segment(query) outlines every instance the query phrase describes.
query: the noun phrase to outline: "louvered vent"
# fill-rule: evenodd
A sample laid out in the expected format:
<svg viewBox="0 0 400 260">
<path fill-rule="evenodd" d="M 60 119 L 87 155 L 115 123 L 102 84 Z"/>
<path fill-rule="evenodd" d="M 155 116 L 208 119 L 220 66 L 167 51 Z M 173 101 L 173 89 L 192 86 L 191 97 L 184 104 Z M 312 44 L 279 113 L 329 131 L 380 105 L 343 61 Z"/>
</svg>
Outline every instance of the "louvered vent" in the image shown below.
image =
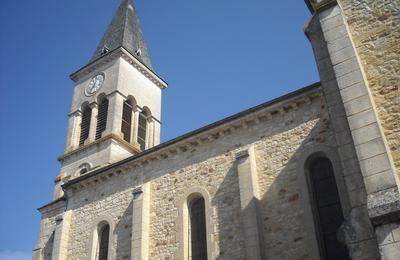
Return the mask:
<svg viewBox="0 0 400 260">
<path fill-rule="evenodd" d="M 140 144 L 141 150 L 144 150 L 146 146 L 147 125 L 147 116 L 144 111 L 139 114 L 138 131 L 138 143 Z"/>
<path fill-rule="evenodd" d="M 109 101 L 106 99 L 104 99 L 99 106 L 98 113 L 97 124 L 96 131 L 96 135 L 95 139 L 97 140 L 101 138 L 102 137 L 102 133 L 105 131 L 107 122 L 108 107 Z"/>
<path fill-rule="evenodd" d="M 129 103 L 129 101 L 125 101 L 123 107 L 122 123 L 121 128 L 121 132 L 123 133 L 123 137 L 125 141 L 129 142 L 131 141 L 131 137 L 132 119 L 132 107 Z"/>
<path fill-rule="evenodd" d="M 89 136 L 89 132 L 91 119 L 92 109 L 88 106 L 84 109 L 82 117 L 81 129 L 79 145 L 82 146 Z"/>
</svg>

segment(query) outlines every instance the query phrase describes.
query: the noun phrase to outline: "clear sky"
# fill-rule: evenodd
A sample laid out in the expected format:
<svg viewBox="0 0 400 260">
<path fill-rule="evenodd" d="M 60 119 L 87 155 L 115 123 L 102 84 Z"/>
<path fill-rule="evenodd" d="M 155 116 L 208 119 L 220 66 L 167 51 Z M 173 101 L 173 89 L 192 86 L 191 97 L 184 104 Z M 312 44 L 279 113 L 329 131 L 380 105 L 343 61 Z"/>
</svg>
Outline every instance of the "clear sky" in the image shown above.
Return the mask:
<svg viewBox="0 0 400 260">
<path fill-rule="evenodd" d="M 255 0 L 205 0 L 199 1 L 177 0 L 136 0 L 136 7 L 155 71 L 170 84 L 163 96 L 162 140 L 165 141 L 245 109 L 318 81 L 318 76 L 311 46 L 303 32 L 303 26 L 311 16 L 303 0 L 283 0 L 277 1 Z M 2 0 L 0 11 L 0 159 L 0 259 L 28 259 L 38 236 L 40 216 L 36 208 L 51 201 L 54 177 L 59 174 L 59 164 L 56 159 L 63 151 L 66 132 L 67 115 L 70 108 L 73 83 L 68 76 L 88 62 L 118 5 L 120 0 L 51 0 L 29 1 Z"/>
</svg>

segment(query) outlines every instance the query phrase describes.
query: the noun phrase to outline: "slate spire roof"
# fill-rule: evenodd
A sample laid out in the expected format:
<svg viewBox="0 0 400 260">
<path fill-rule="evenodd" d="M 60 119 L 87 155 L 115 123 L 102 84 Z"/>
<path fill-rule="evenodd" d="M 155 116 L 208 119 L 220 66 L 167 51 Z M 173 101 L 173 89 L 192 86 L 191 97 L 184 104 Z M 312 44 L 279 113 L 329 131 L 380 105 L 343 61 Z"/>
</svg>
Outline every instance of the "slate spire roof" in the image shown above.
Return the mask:
<svg viewBox="0 0 400 260">
<path fill-rule="evenodd" d="M 144 39 L 134 5 L 132 0 L 122 0 L 120 5 L 112 21 L 99 44 L 93 56 L 90 61 L 91 62 L 99 58 L 108 52 L 112 51 L 120 47 L 122 47 L 128 51 L 150 69 L 153 70 Z"/>
</svg>

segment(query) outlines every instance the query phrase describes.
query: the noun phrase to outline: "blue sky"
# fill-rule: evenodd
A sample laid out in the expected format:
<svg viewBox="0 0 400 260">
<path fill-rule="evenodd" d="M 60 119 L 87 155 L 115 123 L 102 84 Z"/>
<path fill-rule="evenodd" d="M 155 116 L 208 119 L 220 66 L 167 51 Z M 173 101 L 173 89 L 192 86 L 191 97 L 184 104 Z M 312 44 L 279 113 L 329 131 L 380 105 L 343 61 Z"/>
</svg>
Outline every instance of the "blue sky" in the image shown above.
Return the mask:
<svg viewBox="0 0 400 260">
<path fill-rule="evenodd" d="M 153 0 L 136 0 L 136 6 L 155 71 L 170 84 L 163 94 L 163 113 L 162 140 L 165 141 L 245 109 L 318 81 L 318 76 L 311 46 L 301 29 L 311 16 L 302 0 L 265 1 L 213 0 L 194 1 L 180 0 L 167 1 Z M 56 158 L 62 154 L 66 132 L 67 115 L 70 107 L 73 84 L 68 76 L 88 62 L 118 5 L 120 0 L 57 0 L 23 1 L 3 0 L 0 12 L 0 97 L 0 116 L 0 259 L 29 259 L 38 235 L 40 216 L 36 208 L 52 200 L 53 179 L 59 172 L 59 165 Z"/>
</svg>

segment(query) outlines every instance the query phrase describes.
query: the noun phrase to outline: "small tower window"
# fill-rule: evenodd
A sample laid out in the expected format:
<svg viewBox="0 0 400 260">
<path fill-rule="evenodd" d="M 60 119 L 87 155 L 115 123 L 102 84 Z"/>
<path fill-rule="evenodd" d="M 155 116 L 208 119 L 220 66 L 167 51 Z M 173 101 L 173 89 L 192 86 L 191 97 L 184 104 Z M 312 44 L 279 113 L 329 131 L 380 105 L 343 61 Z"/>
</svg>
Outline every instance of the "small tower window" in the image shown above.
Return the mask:
<svg viewBox="0 0 400 260">
<path fill-rule="evenodd" d="M 106 130 L 107 121 L 108 107 L 109 103 L 108 99 L 103 99 L 100 104 L 99 106 L 98 113 L 97 124 L 96 131 L 96 135 L 95 139 L 97 140 L 101 138 L 102 137 L 102 133 Z"/>
<path fill-rule="evenodd" d="M 98 257 L 95 259 L 100 260 L 107 260 L 108 258 L 109 240 L 110 228 L 109 224 L 105 224 L 100 230 L 98 236 L 99 236 L 98 249 Z"/>
<path fill-rule="evenodd" d="M 147 128 L 147 119 L 148 115 L 146 111 L 143 111 L 139 113 L 138 130 L 138 143 L 140 144 L 141 150 L 145 150 L 146 146 Z"/>
<path fill-rule="evenodd" d="M 309 165 L 309 175 L 312 197 L 312 202 L 314 210 L 314 217 L 316 224 L 316 228 L 322 259 L 350 259 L 346 246 L 338 241 L 336 234 L 337 231 L 343 222 L 344 218 L 332 164 L 330 160 L 326 158 L 318 158 Z"/>
<path fill-rule="evenodd" d="M 127 101 L 124 102 L 123 109 L 122 120 L 121 131 L 123 134 L 123 139 L 128 142 L 132 141 L 131 140 L 132 120 L 132 110 L 133 108 L 131 102 L 127 100 Z"/>
<path fill-rule="evenodd" d="M 80 139 L 79 144 L 80 146 L 84 145 L 85 141 L 88 139 L 89 135 L 90 126 L 91 120 L 92 111 L 90 107 L 88 106 L 86 106 L 83 110 L 81 128 Z"/>
<path fill-rule="evenodd" d="M 203 197 L 199 197 L 194 199 L 189 205 L 189 217 L 190 237 L 189 235 L 190 241 L 189 259 L 194 260 L 207 260 L 207 242 L 206 223 L 205 206 L 205 202 Z"/>
</svg>

